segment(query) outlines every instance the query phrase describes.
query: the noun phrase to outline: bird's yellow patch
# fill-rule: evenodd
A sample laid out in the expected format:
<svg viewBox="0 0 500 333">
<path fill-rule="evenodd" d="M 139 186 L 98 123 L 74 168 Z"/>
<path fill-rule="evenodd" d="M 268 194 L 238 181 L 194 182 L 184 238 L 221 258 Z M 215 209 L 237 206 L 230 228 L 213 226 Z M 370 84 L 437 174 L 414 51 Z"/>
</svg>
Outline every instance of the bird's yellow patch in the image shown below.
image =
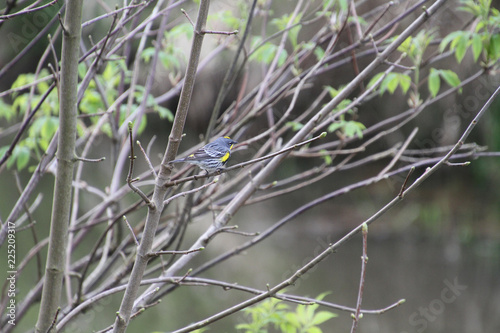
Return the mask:
<svg viewBox="0 0 500 333">
<path fill-rule="evenodd" d="M 222 162 L 225 163 L 227 161 L 230 156 L 230 152 L 227 152 L 221 159 Z"/>
</svg>

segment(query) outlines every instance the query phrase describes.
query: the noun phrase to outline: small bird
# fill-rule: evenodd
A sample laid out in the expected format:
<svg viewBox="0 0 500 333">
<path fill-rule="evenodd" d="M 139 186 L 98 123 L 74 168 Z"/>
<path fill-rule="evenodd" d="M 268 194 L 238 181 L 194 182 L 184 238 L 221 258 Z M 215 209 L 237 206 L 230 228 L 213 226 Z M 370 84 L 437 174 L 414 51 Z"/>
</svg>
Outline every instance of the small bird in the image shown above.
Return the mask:
<svg viewBox="0 0 500 333">
<path fill-rule="evenodd" d="M 207 144 L 190 155 L 184 158 L 170 161 L 169 164 L 172 164 L 182 162 L 193 164 L 198 166 L 203 169 L 208 173 L 210 173 L 221 169 L 226 163 L 230 156 L 232 147 L 238 143 L 227 136 L 226 136 L 218 138 L 212 142 Z"/>
</svg>

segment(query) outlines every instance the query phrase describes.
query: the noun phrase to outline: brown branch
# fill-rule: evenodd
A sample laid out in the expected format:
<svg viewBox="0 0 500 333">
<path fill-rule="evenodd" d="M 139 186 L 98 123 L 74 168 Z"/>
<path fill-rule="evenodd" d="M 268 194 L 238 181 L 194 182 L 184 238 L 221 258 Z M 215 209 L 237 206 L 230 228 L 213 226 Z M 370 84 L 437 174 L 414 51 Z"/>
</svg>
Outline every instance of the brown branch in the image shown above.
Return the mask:
<svg viewBox="0 0 500 333">
<path fill-rule="evenodd" d="M 37 1 L 36 1 L 32 4 L 26 7 L 20 11 L 12 14 L 4 15 L 0 15 L 0 25 L 5 21 L 14 17 L 27 14 L 30 14 L 37 11 L 42 10 L 48 7 L 52 6 L 57 3 L 58 0 L 53 0 L 46 4 L 42 5 L 38 7 L 33 7 L 38 3 L 43 1 L 39 0 Z M 11 3 L 13 1 L 7 1 L 7 3 Z M 11 8 L 13 7 L 9 7 L 7 8 Z"/>
<path fill-rule="evenodd" d="M 129 223 L 126 217 L 127 216 L 123 216 L 123 220 L 126 224 L 134 240 L 136 245 L 139 246 L 139 241 L 138 241 L 134 231 L 130 224 Z"/>
<path fill-rule="evenodd" d="M 14 149 L 20 140 L 22 136 L 30 124 L 31 121 L 37 112 L 41 107 L 43 103 L 55 87 L 55 83 L 52 83 L 47 90 L 41 97 L 39 101 L 35 107 L 25 119 L 19 130 L 17 132 L 11 144 L 7 150 L 4 155 L 0 160 L 0 166 L 4 164 L 11 155 Z"/>
<path fill-rule="evenodd" d="M 149 168 L 152 175 L 156 178 L 157 176 L 156 172 L 152 164 L 147 152 L 144 150 L 140 142 L 140 141 L 137 140 L 136 142 L 140 149 L 147 163 Z M 148 151 L 150 147 L 148 144 Z"/>
<path fill-rule="evenodd" d="M 133 170 L 134 166 L 134 161 L 137 157 L 134 154 L 134 148 L 132 134 L 133 126 L 131 122 L 129 122 L 128 131 L 129 129 L 129 135 L 130 153 L 129 160 L 130 158 L 129 170 L 127 178 L 127 183 L 130 188 L 141 197 L 146 204 L 152 209 L 154 208 L 154 203 L 137 187 L 132 183 L 136 181 L 139 179 L 132 179 Z"/>
<path fill-rule="evenodd" d="M 364 33 L 360 39 L 365 39 L 365 38 L 371 31 L 374 27 L 387 12 L 390 8 L 390 7 L 394 5 L 394 1 L 390 1 L 386 6 L 380 15 L 369 25 L 367 29 Z"/>
<path fill-rule="evenodd" d="M 396 163 L 404 152 L 413 139 L 417 133 L 418 132 L 418 128 L 414 128 L 410 134 L 401 147 L 390 162 L 390 163 L 376 176 L 381 177 L 387 173 Z"/>
<path fill-rule="evenodd" d="M 362 227 L 363 243 L 363 253 L 361 259 L 361 274 L 357 300 L 356 311 L 352 314 L 353 322 L 351 329 L 351 333 L 355 332 L 359 321 L 362 317 L 361 312 L 361 307 L 364 288 L 365 279 L 366 273 L 366 265 L 368 261 L 367 250 L 367 244 L 368 226 L 364 223 Z"/>
<path fill-rule="evenodd" d="M 401 199 L 403 196 L 404 192 L 406 188 L 407 183 L 409 179 L 409 178 L 414 171 L 415 169 L 415 167 L 412 167 L 408 172 L 408 173 L 402 186 L 401 187 L 400 191 L 398 195 Z"/>
<path fill-rule="evenodd" d="M 147 255 L 152 258 L 157 257 L 161 255 L 176 255 L 181 254 L 179 255 L 189 254 L 189 253 L 201 251 L 205 249 L 204 247 L 200 247 L 200 248 L 182 251 L 177 250 L 177 251 L 172 250 L 168 251 L 162 251 L 152 252 Z"/>
</svg>

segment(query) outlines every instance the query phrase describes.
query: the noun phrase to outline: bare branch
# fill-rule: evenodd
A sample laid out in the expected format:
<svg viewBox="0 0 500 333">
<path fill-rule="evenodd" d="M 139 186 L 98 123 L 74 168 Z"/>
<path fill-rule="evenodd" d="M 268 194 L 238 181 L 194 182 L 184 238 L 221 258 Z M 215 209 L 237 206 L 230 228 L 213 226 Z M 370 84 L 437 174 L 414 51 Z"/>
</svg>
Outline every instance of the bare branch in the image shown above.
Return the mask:
<svg viewBox="0 0 500 333">
<path fill-rule="evenodd" d="M 378 177 L 382 177 L 384 175 L 394 166 L 406 149 L 413 139 L 417 133 L 418 132 L 418 128 L 414 128 L 413 130 L 400 148 L 391 161 L 378 175 Z"/>
<path fill-rule="evenodd" d="M 365 279 L 366 273 L 366 265 L 368 261 L 367 250 L 367 244 L 368 226 L 364 223 L 362 227 L 363 243 L 363 253 L 361 259 L 361 274 L 360 283 L 358 291 L 358 295 L 356 307 L 356 311 L 352 315 L 353 319 L 353 323 L 351 329 L 351 333 L 355 332 L 359 321 L 362 317 L 361 312 L 361 306 L 364 288 Z"/>
<path fill-rule="evenodd" d="M 15 137 L 7 150 L 0 160 L 0 166 L 4 164 L 11 155 L 14 149 L 20 140 L 22 136 L 28 127 L 31 121 L 35 115 L 42 105 L 45 100 L 55 87 L 55 83 L 52 83 L 49 88 L 42 96 L 40 100 L 35 107 L 26 118 L 20 128 L 17 132 Z"/>
<path fill-rule="evenodd" d="M 130 161 L 129 172 L 127 178 L 127 183 L 130 188 L 141 197 L 146 204 L 151 208 L 154 208 L 154 203 L 137 187 L 132 183 L 136 181 L 139 179 L 132 179 L 133 170 L 134 166 L 134 159 L 135 161 L 136 157 L 134 154 L 134 148 L 132 135 L 132 130 L 133 128 L 132 123 L 129 123 L 129 135 L 130 151 L 131 155 L 129 157 Z"/>
<path fill-rule="evenodd" d="M 160 251 L 154 252 L 147 254 L 151 257 L 157 257 L 161 255 L 175 255 L 180 254 L 182 255 L 204 250 L 206 248 L 200 247 L 202 248 L 188 250 L 184 251 Z"/>
<path fill-rule="evenodd" d="M 37 11 L 42 10 L 53 5 L 57 3 L 58 0 L 53 0 L 49 2 L 46 4 L 35 7 L 38 3 L 42 2 L 42 0 L 38 0 L 36 1 L 30 5 L 24 8 L 20 11 L 12 14 L 4 15 L 0 15 L 0 24 L 7 20 L 21 15 L 30 14 Z"/>
<path fill-rule="evenodd" d="M 139 241 L 138 241 L 134 231 L 130 224 L 129 223 L 126 217 L 127 216 L 123 216 L 123 220 L 126 224 L 129 229 L 130 232 L 137 246 L 139 246 Z"/>
<path fill-rule="evenodd" d="M 136 141 L 136 142 L 144 156 L 145 159 L 149 167 L 151 173 L 156 179 L 157 175 L 156 172 L 147 153 L 146 152 L 143 148 L 139 140 Z M 149 149 L 149 146 L 148 147 Z"/>
</svg>

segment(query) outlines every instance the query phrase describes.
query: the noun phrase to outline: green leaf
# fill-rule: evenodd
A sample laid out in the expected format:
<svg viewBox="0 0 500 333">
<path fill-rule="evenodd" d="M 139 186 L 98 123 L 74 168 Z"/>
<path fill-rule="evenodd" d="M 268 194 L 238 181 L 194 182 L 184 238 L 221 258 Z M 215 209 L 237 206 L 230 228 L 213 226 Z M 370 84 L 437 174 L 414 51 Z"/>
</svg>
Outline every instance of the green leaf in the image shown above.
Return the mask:
<svg viewBox="0 0 500 333">
<path fill-rule="evenodd" d="M 338 0 L 338 2 L 342 11 L 347 11 L 348 9 L 348 0 Z"/>
<path fill-rule="evenodd" d="M 320 47 L 319 46 L 314 49 L 314 53 L 317 59 L 318 60 L 324 59 L 323 58 L 325 54 L 325 51 Z"/>
<path fill-rule="evenodd" d="M 288 54 L 286 50 L 284 48 L 280 53 L 278 57 L 278 67 L 281 67 L 285 62 L 288 56 Z"/>
<path fill-rule="evenodd" d="M 332 99 L 336 97 L 340 91 L 341 89 L 338 90 L 330 86 L 326 86 L 323 88 L 327 89 L 327 90 L 329 94 Z"/>
<path fill-rule="evenodd" d="M 19 113 L 24 114 L 26 111 L 28 104 L 28 94 L 24 94 L 17 96 L 14 100 L 12 104 L 12 108 L 14 111 L 19 110 Z"/>
<path fill-rule="evenodd" d="M 338 122 L 337 122 L 330 124 L 327 130 L 329 131 L 327 132 L 334 132 L 339 129 L 343 127 L 345 123 L 346 122 L 340 121 Z"/>
<path fill-rule="evenodd" d="M 483 46 L 481 36 L 478 34 L 474 34 L 472 40 L 472 49 L 473 53 L 474 61 L 477 61 L 482 51 Z"/>
<path fill-rule="evenodd" d="M 385 74 L 382 72 L 383 73 L 379 73 L 372 77 L 368 84 L 367 88 L 371 88 L 380 78 L 381 77 Z"/>
<path fill-rule="evenodd" d="M 440 87 L 440 82 L 439 71 L 433 68 L 431 68 L 428 80 L 428 87 L 430 94 L 431 92 L 432 97 L 435 97 L 439 91 Z"/>
<path fill-rule="evenodd" d="M 13 118 L 12 117 L 16 115 L 15 109 L 3 101 L 3 99 L 0 99 L 0 118 L 4 118 L 8 121 L 9 121 Z"/>
<path fill-rule="evenodd" d="M 467 50 L 468 38 L 467 34 L 462 34 L 461 36 L 453 41 L 451 45 L 455 46 L 455 56 L 458 63 L 461 63 L 464 57 Z M 457 42 L 454 44 L 455 40 Z"/>
<path fill-rule="evenodd" d="M 115 77 L 116 73 L 116 70 L 114 65 L 112 62 L 108 62 L 102 74 L 102 78 L 107 81 L 111 80 Z"/>
<path fill-rule="evenodd" d="M 30 127 L 29 126 L 28 133 L 29 137 L 35 137 L 39 136 L 39 132 L 40 133 L 45 121 L 45 117 L 40 117 L 35 119 Z"/>
<path fill-rule="evenodd" d="M 392 73 L 388 73 L 384 79 L 382 81 L 380 85 L 379 91 L 381 95 L 385 93 L 387 90 L 388 83 L 392 80 L 394 74 Z"/>
<path fill-rule="evenodd" d="M 454 72 L 450 70 L 440 70 L 439 73 L 441 76 L 447 83 L 449 85 L 452 87 L 456 87 L 459 86 L 461 82 L 457 74 Z"/>
<path fill-rule="evenodd" d="M 399 79 L 399 84 L 403 94 L 406 94 L 409 89 L 411 85 L 411 79 L 409 75 L 404 74 L 400 74 L 398 75 Z"/>
<path fill-rule="evenodd" d="M 322 330 L 319 328 L 315 326 L 308 328 L 306 332 L 309 333 L 322 333 Z"/>
<path fill-rule="evenodd" d="M 271 63 L 272 59 L 273 59 L 277 48 L 274 44 L 267 42 L 261 46 L 250 55 L 249 60 L 255 60 L 261 63 L 263 63 L 267 65 Z"/>
<path fill-rule="evenodd" d="M 320 311 L 315 314 L 313 319 L 311 323 L 313 325 L 319 325 L 329 320 L 330 319 L 338 316 L 337 314 L 327 311 Z"/>
<path fill-rule="evenodd" d="M 463 35 L 463 31 L 454 31 L 443 38 L 441 42 L 439 47 L 439 51 L 442 53 L 446 48 L 450 42 L 458 38 Z M 450 46 L 451 50 L 453 47 Z"/>
<path fill-rule="evenodd" d="M 404 41 L 403 41 L 397 49 L 399 51 L 402 53 L 405 53 L 410 54 L 410 49 L 412 42 L 412 36 L 410 36 Z"/>
<path fill-rule="evenodd" d="M 399 79 L 397 75 L 398 74 L 392 73 L 395 75 L 392 75 L 388 81 L 387 85 L 387 89 L 391 95 L 392 95 L 397 88 L 399 83 Z"/>
<path fill-rule="evenodd" d="M 328 154 L 326 150 L 320 150 L 320 154 L 321 153 L 323 158 L 326 165 L 331 165 L 333 161 L 332 156 Z"/>
<path fill-rule="evenodd" d="M 82 63 L 79 63 L 77 69 L 79 78 L 82 79 L 84 78 L 87 72 L 87 68 L 85 63 L 84 62 L 80 62 Z"/>
<path fill-rule="evenodd" d="M 183 36 L 189 40 L 193 39 L 194 30 L 193 32 L 193 27 L 188 23 L 184 23 L 175 26 L 169 31 L 165 34 L 167 38 L 167 39 L 174 38 L 178 38 Z"/>
<path fill-rule="evenodd" d="M 159 56 L 163 66 L 168 70 L 172 70 L 181 68 L 181 63 L 179 60 L 178 56 L 169 53 L 161 52 Z"/>
<path fill-rule="evenodd" d="M 9 146 L 4 146 L 0 148 L 0 159 L 3 158 L 9 148 Z"/>
<path fill-rule="evenodd" d="M 174 120 L 174 116 L 172 112 L 167 108 L 161 106 L 157 106 L 157 110 L 160 117 L 160 118 L 165 119 L 165 118 L 170 122 L 172 122 Z"/>
<path fill-rule="evenodd" d="M 500 57 L 500 34 L 498 33 L 494 35 L 493 35 L 490 40 L 490 46 L 489 48 L 490 52 L 489 52 L 491 60 L 497 61 Z"/>
<path fill-rule="evenodd" d="M 300 324 L 299 318 L 300 314 L 291 312 L 287 313 L 286 313 L 285 317 L 287 321 L 292 327 L 299 328 L 301 327 L 301 322 Z M 301 311 L 299 309 L 300 305 L 298 305 L 297 308 L 297 312 Z"/>
<path fill-rule="evenodd" d="M 291 121 L 292 122 L 287 122 L 286 125 L 291 127 L 293 131 L 297 131 L 301 129 L 304 125 L 299 122 Z"/>
<path fill-rule="evenodd" d="M 155 48 L 153 47 L 149 47 L 145 49 L 144 49 L 142 53 L 141 52 L 141 57 L 145 63 L 149 63 L 150 59 L 151 59 L 155 52 Z"/>
<path fill-rule="evenodd" d="M 29 148 L 20 146 L 19 146 L 14 149 L 16 156 L 16 165 L 18 170 L 20 170 L 24 169 L 27 165 L 30 159 L 30 152 Z"/>
<path fill-rule="evenodd" d="M 290 22 L 294 25 L 299 24 L 297 25 L 290 29 L 288 33 L 288 38 L 290 41 L 294 49 L 297 47 L 298 43 L 298 35 L 302 26 L 299 23 L 301 19 L 302 15 L 301 14 L 297 15 L 296 15 L 293 22 Z M 289 23 L 291 19 L 291 15 L 286 14 L 279 18 L 273 19 L 272 22 L 279 30 L 284 30 L 287 26 Z"/>
<path fill-rule="evenodd" d="M 236 17 L 230 10 L 226 10 L 224 11 L 220 11 L 215 14 L 216 15 L 211 15 L 209 16 L 209 20 L 216 20 L 219 22 L 223 22 L 228 28 L 229 29 L 235 30 L 239 30 L 241 25 L 241 21 L 240 18 Z"/>
<path fill-rule="evenodd" d="M 37 89 L 40 94 L 44 94 L 49 88 L 49 83 L 48 85 L 47 81 L 43 81 L 37 84 Z"/>
<path fill-rule="evenodd" d="M 59 125 L 59 121 L 58 118 L 54 117 L 46 117 L 40 129 L 40 136 L 43 138 L 50 140 L 55 133 Z"/>
<path fill-rule="evenodd" d="M 366 128 L 362 123 L 354 121 L 349 121 L 345 123 L 344 129 L 344 133 L 347 138 L 348 138 L 352 137 L 356 135 L 360 138 L 364 137 L 362 131 Z"/>
</svg>

